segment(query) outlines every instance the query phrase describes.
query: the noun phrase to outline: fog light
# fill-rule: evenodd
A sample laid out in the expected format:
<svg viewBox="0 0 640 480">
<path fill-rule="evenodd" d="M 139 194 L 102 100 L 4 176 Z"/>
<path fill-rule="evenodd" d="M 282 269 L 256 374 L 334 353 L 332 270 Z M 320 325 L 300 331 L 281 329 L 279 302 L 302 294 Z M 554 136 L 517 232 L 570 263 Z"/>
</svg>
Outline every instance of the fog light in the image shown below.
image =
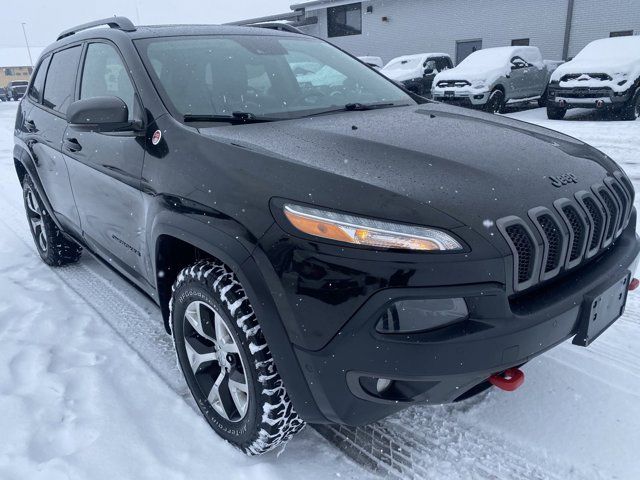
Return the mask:
<svg viewBox="0 0 640 480">
<path fill-rule="evenodd" d="M 475 99 L 479 100 L 484 98 L 484 95 L 474 95 L 474 99 Z"/>
<path fill-rule="evenodd" d="M 416 333 L 445 327 L 467 319 L 469 314 L 466 303 L 463 298 L 448 298 L 446 299 L 423 299 L 401 300 L 389 305 L 378 321 L 376 329 L 379 333 L 390 334 L 397 334 Z"/>
<path fill-rule="evenodd" d="M 379 378 L 377 381 L 376 385 L 376 389 L 378 393 L 383 393 L 388 390 L 391 386 L 393 381 L 390 379 Z"/>
</svg>

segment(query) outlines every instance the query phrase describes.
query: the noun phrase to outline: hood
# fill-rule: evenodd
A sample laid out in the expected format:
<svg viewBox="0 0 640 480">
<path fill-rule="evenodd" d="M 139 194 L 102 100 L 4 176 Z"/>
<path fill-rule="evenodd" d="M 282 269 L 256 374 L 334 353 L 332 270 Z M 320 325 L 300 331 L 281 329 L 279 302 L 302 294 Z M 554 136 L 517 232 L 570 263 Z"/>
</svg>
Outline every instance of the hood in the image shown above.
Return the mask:
<svg viewBox="0 0 640 480">
<path fill-rule="evenodd" d="M 396 81 L 401 82 L 414 79 L 419 78 L 423 76 L 423 68 L 414 68 L 412 69 L 399 69 L 387 71 L 381 69 L 381 73 L 382 73 L 389 78 Z"/>
<path fill-rule="evenodd" d="M 552 207 L 555 200 L 567 196 L 603 180 L 608 172 L 618 168 L 606 155 L 573 138 L 519 121 L 435 103 L 422 105 L 360 112 L 348 112 L 305 119 L 239 126 L 222 126 L 200 129 L 201 134 L 227 144 L 283 161 L 289 168 L 276 161 L 271 165 L 284 192 L 274 196 L 287 196 L 289 184 L 301 185 L 300 166 L 332 176 L 331 184 L 361 192 L 362 202 L 376 205 L 378 209 L 384 208 L 379 191 L 411 203 L 413 212 L 433 208 L 486 235 L 488 222 L 510 215 L 526 216 L 529 209 L 538 206 Z M 337 208 L 357 214 L 356 206 L 338 204 L 339 189 L 321 199 L 316 184 L 313 192 L 302 190 L 305 198 L 322 207 Z M 573 174 L 578 182 L 556 188 L 551 177 Z M 412 218 L 394 218 L 394 208 L 380 213 L 383 219 L 403 221 L 423 221 L 416 212 Z M 349 183 L 340 184 L 339 179 L 348 179 Z"/>
<path fill-rule="evenodd" d="M 604 73 L 610 75 L 613 79 L 617 74 L 624 73 L 631 74 L 635 71 L 640 70 L 640 55 L 637 62 L 631 62 L 614 58 L 612 59 L 601 59 L 597 61 L 589 59 L 582 60 L 576 59 L 561 65 L 552 73 L 551 81 L 558 81 L 564 76 L 568 74 L 577 74 Z"/>
</svg>

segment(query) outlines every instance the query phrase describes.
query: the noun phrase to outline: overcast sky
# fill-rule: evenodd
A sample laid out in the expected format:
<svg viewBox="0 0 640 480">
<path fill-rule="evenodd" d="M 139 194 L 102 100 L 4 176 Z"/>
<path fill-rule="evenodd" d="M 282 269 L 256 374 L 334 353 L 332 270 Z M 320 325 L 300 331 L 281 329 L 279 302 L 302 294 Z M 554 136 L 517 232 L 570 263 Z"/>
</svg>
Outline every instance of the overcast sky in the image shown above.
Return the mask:
<svg viewBox="0 0 640 480">
<path fill-rule="evenodd" d="M 0 49 L 4 47 L 24 47 L 24 39 L 20 23 L 25 22 L 30 45 L 45 46 L 53 42 L 60 32 L 72 26 L 93 20 L 116 15 L 128 16 L 135 24 L 188 23 L 207 23 L 216 24 L 290 11 L 289 6 L 294 3 L 302 3 L 298 0 L 101 0 L 5 0 L 1 0 L 2 6 L 0 16 Z"/>
</svg>

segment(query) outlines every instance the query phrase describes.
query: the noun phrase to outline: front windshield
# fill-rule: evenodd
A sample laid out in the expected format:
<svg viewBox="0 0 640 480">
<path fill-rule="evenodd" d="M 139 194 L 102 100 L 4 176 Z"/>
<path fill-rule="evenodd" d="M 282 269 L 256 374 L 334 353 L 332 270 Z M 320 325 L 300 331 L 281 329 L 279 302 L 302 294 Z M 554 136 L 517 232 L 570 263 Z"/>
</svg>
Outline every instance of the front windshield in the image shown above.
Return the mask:
<svg viewBox="0 0 640 480">
<path fill-rule="evenodd" d="M 510 54 L 513 52 L 500 48 L 491 49 L 479 50 L 472 53 L 461 62 L 460 63 L 457 68 L 462 69 L 474 69 L 485 70 L 488 68 L 492 68 L 501 67 L 510 61 Z"/>
<path fill-rule="evenodd" d="M 404 105 L 415 104 L 414 100 L 394 84 L 331 45 L 315 39 L 302 37 L 228 35 L 203 37 L 172 37 L 149 39 L 137 42 L 139 49 L 155 83 L 164 99 L 178 115 L 202 117 L 209 116 L 228 116 L 239 113 L 249 113 L 257 117 L 295 118 L 352 105 Z"/>
<path fill-rule="evenodd" d="M 384 67 L 384 71 L 408 70 L 412 70 L 420 67 L 423 61 L 423 57 L 415 57 L 411 58 L 405 58 L 394 60 Z"/>
<path fill-rule="evenodd" d="M 589 44 L 575 56 L 576 60 L 586 61 L 595 60 L 600 60 L 604 59 L 618 61 L 627 61 L 632 62 L 638 58 L 638 50 L 640 47 L 640 37 L 631 36 L 629 37 L 620 37 L 597 40 Z"/>
</svg>

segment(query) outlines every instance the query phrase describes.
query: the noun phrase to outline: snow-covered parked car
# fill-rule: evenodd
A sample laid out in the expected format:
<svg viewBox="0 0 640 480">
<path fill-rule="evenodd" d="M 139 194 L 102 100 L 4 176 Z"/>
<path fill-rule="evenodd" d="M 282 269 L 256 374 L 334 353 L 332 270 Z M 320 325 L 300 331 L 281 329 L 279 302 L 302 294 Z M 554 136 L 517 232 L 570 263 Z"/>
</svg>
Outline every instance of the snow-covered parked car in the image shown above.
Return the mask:
<svg viewBox="0 0 640 480">
<path fill-rule="evenodd" d="M 430 93 L 435 76 L 440 72 L 453 68 L 453 64 L 449 55 L 444 53 L 424 53 L 398 57 L 390 61 L 381 71 L 384 75 L 398 83 L 400 83 L 411 92 L 424 96 Z"/>
<path fill-rule="evenodd" d="M 549 119 L 562 119 L 569 108 L 606 108 L 617 112 L 623 120 L 635 120 L 640 117 L 640 36 L 601 39 L 590 43 L 571 61 L 558 67 L 551 77 L 547 110 Z"/>
<path fill-rule="evenodd" d="M 550 69 L 537 47 L 524 46 L 520 47 L 501 47 L 484 49 L 474 52 L 453 69 L 439 73 L 435 78 L 432 91 L 433 99 L 468 107 L 478 107 L 492 113 L 502 112 L 506 104 L 525 102 L 537 100 L 542 107 L 546 101 L 546 91 L 550 76 Z"/>
<path fill-rule="evenodd" d="M 384 63 L 381 57 L 375 56 L 359 56 L 358 59 L 360 60 L 371 67 L 376 69 L 379 70 L 383 68 L 384 64 Z"/>
</svg>

